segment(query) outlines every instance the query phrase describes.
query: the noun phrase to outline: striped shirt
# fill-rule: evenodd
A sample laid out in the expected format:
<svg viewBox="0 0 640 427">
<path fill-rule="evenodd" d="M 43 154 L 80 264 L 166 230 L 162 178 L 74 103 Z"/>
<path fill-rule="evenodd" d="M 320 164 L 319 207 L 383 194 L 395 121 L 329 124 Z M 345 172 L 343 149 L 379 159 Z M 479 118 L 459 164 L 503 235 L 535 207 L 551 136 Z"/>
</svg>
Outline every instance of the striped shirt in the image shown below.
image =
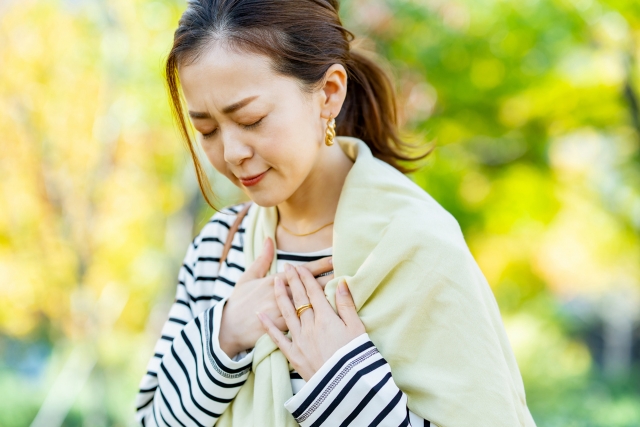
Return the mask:
<svg viewBox="0 0 640 427">
<path fill-rule="evenodd" d="M 176 296 L 140 386 L 136 400 L 137 420 L 143 426 L 213 426 L 244 384 L 250 372 L 253 354 L 249 349 L 231 358 L 221 350 L 218 338 L 223 307 L 235 284 L 245 269 L 243 249 L 246 216 L 233 238 L 231 249 L 222 266 L 218 264 L 230 228 L 242 206 L 233 206 L 216 213 L 212 217 L 190 244 L 179 272 Z M 407 397 L 394 383 L 389 365 L 369 338 L 365 332 L 341 348 L 306 383 L 296 371 L 289 372 L 294 395 L 285 403 L 285 407 L 301 426 L 431 426 L 430 422 L 419 417 L 407 408 Z M 282 272 L 285 263 L 297 265 L 331 255 L 331 248 L 322 251 L 299 254 L 277 250 L 277 269 Z"/>
</svg>

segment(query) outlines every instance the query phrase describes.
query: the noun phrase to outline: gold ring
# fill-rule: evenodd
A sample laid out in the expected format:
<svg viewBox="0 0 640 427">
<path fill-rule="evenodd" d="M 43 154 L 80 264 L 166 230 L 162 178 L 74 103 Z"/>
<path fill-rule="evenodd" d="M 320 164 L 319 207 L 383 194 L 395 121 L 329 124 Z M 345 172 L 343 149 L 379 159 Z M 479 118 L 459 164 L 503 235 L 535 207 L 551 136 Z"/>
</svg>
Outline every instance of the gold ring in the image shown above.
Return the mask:
<svg viewBox="0 0 640 427">
<path fill-rule="evenodd" d="M 301 306 L 297 308 L 296 309 L 296 313 L 299 318 L 301 314 L 304 310 L 305 310 L 313 307 L 312 306 L 310 303 Z"/>
</svg>

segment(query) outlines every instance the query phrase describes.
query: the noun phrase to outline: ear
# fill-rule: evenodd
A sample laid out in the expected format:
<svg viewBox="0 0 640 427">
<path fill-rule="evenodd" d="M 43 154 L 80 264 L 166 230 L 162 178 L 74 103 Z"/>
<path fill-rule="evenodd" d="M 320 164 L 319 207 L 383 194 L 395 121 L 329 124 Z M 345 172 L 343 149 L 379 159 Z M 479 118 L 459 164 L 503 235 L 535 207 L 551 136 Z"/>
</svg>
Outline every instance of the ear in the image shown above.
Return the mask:
<svg viewBox="0 0 640 427">
<path fill-rule="evenodd" d="M 334 118 L 338 115 L 346 98 L 347 88 L 347 72 L 343 65 L 339 64 L 332 64 L 325 73 L 325 78 L 323 87 L 321 89 L 321 117 L 328 119 L 330 114 Z"/>
</svg>

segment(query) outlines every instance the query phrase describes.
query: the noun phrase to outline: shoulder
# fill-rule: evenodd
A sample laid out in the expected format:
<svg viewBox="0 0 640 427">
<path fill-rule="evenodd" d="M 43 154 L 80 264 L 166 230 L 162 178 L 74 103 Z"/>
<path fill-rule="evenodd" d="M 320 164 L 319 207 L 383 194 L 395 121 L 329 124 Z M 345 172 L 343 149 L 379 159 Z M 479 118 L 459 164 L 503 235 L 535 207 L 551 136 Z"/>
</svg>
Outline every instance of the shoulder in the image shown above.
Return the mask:
<svg viewBox="0 0 640 427">
<path fill-rule="evenodd" d="M 411 202 L 394 207 L 385 232 L 391 234 L 396 241 L 402 241 L 406 251 L 413 252 L 423 250 L 431 251 L 437 247 L 435 254 L 442 257 L 445 253 L 458 259 L 468 257 L 469 251 L 463 232 L 456 218 L 430 195 L 420 188 L 420 198 L 415 198 Z"/>
<path fill-rule="evenodd" d="M 195 263 L 204 254 L 212 256 L 219 256 L 228 237 L 230 230 L 238 218 L 239 215 L 245 206 L 245 204 L 238 204 L 226 207 L 214 213 L 191 242 L 188 253 L 191 253 L 190 259 Z M 244 223 L 246 219 L 246 214 L 235 235 L 240 235 L 244 234 Z M 239 236 L 234 236 L 234 243 L 235 243 Z M 243 238 L 238 240 L 242 242 Z"/>
<path fill-rule="evenodd" d="M 370 227 L 362 227 L 362 232 L 372 230 L 377 237 L 390 234 L 401 238 L 405 246 L 416 245 L 420 246 L 432 245 L 434 240 L 460 245 L 464 240 L 457 220 L 425 190 L 407 176 L 380 159 L 373 158 L 362 163 L 360 170 L 350 176 L 348 210 L 352 212 L 359 224 L 369 221 Z M 356 160 L 354 168 L 359 165 Z"/>
</svg>

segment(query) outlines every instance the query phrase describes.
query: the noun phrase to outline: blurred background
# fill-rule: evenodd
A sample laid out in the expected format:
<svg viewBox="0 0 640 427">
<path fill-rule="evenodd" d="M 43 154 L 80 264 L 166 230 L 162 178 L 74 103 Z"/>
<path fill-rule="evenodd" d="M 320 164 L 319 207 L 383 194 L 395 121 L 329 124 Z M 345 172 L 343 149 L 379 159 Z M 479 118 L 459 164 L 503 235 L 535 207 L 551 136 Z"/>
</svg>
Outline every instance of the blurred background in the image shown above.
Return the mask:
<svg viewBox="0 0 640 427">
<path fill-rule="evenodd" d="M 458 218 L 470 247 L 496 295 L 525 383 L 529 406 L 538 426 L 640 426 L 640 1 L 629 0 L 349 0 L 342 3 L 342 20 L 388 62 L 399 92 L 401 122 L 407 140 L 436 143 L 436 150 L 412 178 Z M 200 196 L 189 158 L 171 119 L 161 71 L 184 0 L 0 0 L 0 426 L 134 426 L 134 395 L 174 296 L 178 268 L 189 242 L 213 213 Z M 221 207 L 239 198 L 220 178 L 212 176 Z"/>
</svg>

